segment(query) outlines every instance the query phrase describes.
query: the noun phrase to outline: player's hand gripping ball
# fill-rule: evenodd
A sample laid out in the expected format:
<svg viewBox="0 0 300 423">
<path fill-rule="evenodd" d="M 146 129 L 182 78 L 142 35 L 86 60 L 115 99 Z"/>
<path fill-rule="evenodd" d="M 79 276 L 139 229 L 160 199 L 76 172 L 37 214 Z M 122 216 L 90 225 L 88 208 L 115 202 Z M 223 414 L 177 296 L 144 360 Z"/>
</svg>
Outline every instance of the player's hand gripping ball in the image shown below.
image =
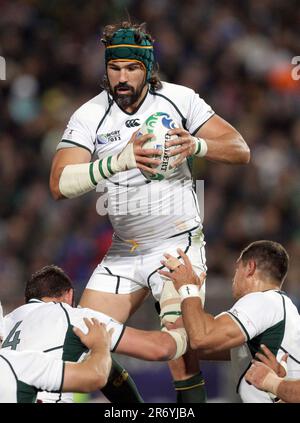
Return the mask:
<svg viewBox="0 0 300 423">
<path fill-rule="evenodd" d="M 169 155 L 170 151 L 178 146 L 167 147 L 166 142 L 177 138 L 177 136 L 171 136 L 167 133 L 170 130 L 180 126 L 171 118 L 169 114 L 162 112 L 158 112 L 148 117 L 139 130 L 138 136 L 148 134 L 152 134 L 153 138 L 147 141 L 143 145 L 142 149 L 161 149 L 161 156 L 152 156 L 162 161 L 158 166 L 150 165 L 158 171 L 156 175 L 151 174 L 147 171 L 141 170 L 142 174 L 149 180 L 155 180 L 160 181 L 168 178 L 176 169 L 171 166 L 179 156 L 177 155 L 170 157 Z"/>
</svg>

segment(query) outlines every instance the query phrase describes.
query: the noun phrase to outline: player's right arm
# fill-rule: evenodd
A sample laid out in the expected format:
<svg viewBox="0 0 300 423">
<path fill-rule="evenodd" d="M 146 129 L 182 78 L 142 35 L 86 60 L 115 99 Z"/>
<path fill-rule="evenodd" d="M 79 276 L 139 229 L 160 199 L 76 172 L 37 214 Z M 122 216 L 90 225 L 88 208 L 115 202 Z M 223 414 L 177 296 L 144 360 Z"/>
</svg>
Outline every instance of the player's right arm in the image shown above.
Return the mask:
<svg viewBox="0 0 300 423">
<path fill-rule="evenodd" d="M 111 367 L 110 342 L 110 333 L 107 332 L 104 325 L 100 323 L 97 319 L 92 318 L 92 323 L 89 319 L 84 318 L 85 323 L 89 330 L 87 334 L 85 334 L 78 328 L 74 328 L 75 333 L 90 351 L 83 362 L 77 363 L 66 362 L 63 385 L 62 391 L 66 392 L 90 392 L 101 388 L 106 385 Z"/>
<path fill-rule="evenodd" d="M 129 142 L 119 154 L 105 157 L 100 160 L 91 161 L 91 152 L 87 149 L 83 147 L 73 147 L 63 148 L 57 151 L 53 159 L 50 177 L 50 190 L 54 199 L 57 200 L 65 198 L 73 198 L 84 194 L 96 188 L 97 184 L 102 180 L 110 177 L 119 172 L 137 168 L 147 171 L 155 175 L 156 170 L 149 167 L 150 164 L 158 165 L 160 160 L 150 157 L 154 155 L 160 155 L 160 151 L 156 149 L 142 149 L 143 144 L 153 136 L 149 134 L 144 135 L 137 138 L 137 131 L 132 136 Z"/>
</svg>

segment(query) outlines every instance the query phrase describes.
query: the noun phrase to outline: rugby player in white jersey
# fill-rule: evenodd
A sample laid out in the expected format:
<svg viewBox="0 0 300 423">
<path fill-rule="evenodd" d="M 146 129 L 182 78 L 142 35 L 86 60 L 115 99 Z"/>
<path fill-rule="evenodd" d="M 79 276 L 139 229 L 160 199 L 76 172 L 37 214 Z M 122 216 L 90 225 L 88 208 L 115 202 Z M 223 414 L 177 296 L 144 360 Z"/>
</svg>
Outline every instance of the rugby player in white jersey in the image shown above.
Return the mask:
<svg viewBox="0 0 300 423">
<path fill-rule="evenodd" d="M 62 392 L 74 391 L 79 392 L 90 392 L 101 388 L 106 384 L 109 374 L 111 366 L 111 359 L 109 350 L 110 346 L 110 335 L 104 326 L 96 318 L 91 320 L 85 318 L 85 324 L 88 330 L 86 334 L 77 328 L 74 328 L 75 333 L 90 352 L 84 361 L 80 363 L 65 362 L 42 352 L 34 351 L 13 351 L 9 349 L 0 348 L 0 403 L 34 403 L 39 390 Z M 3 324 L 3 319 L 1 311 L 0 314 L 0 331 Z M 0 332 L 0 347 L 2 341 Z"/>
<path fill-rule="evenodd" d="M 32 350 L 44 352 L 53 357 L 69 361 L 77 361 L 88 350 L 73 333 L 73 326 L 86 330 L 82 318 L 95 318 L 106 325 L 108 330 L 112 329 L 111 342 L 111 350 L 147 360 L 167 360 L 184 353 L 187 345 L 184 328 L 166 333 L 158 331 L 143 331 L 127 327 L 104 314 L 90 309 L 72 307 L 73 299 L 73 285 L 68 276 L 57 266 L 50 265 L 33 274 L 26 284 L 25 293 L 25 304 L 5 316 L 3 332 L 4 340 L 2 347 L 20 351 Z M 120 368 L 115 362 L 109 377 L 108 384 L 101 390 L 111 402 L 142 402 L 134 383 L 124 368 Z M 73 397 L 72 393 L 58 394 L 43 392 L 38 394 L 38 402 L 73 402 Z M 176 336 L 185 344 L 184 349 L 180 351 L 176 348 Z"/>
<path fill-rule="evenodd" d="M 119 25 L 109 25 L 105 27 L 102 41 L 105 46 L 105 60 L 106 70 L 104 91 L 80 107 L 71 117 L 53 160 L 50 181 L 50 188 L 54 199 L 73 198 L 95 189 L 98 183 L 105 181 L 111 212 L 109 216 L 115 232 L 110 250 L 91 276 L 82 297 L 80 304 L 110 315 L 117 320 L 123 322 L 140 306 L 150 291 L 157 301 L 161 299 L 164 278 L 157 273 L 163 251 L 176 252 L 176 247 L 181 247 L 191 259 L 195 270 L 199 273 L 206 269 L 204 243 L 201 220 L 199 216 L 197 200 L 193 191 L 191 172 L 186 158 L 196 156 L 215 161 L 232 164 L 244 164 L 249 162 L 249 149 L 242 137 L 231 125 L 215 114 L 211 107 L 190 88 L 160 81 L 157 74 L 153 51 L 153 40 L 142 25 L 136 25 L 126 22 Z M 167 146 L 175 146 L 170 155 L 177 155 L 176 170 L 167 181 L 148 181 L 139 170 L 156 173 L 151 167 L 161 162 L 155 157 L 161 153 L 156 149 L 141 149 L 143 145 L 152 135 L 137 136 L 137 129 L 149 116 L 158 111 L 169 114 L 181 127 L 170 131 L 169 135 L 178 135 Z M 170 366 L 176 389 L 181 390 L 178 395 L 178 402 L 201 402 L 203 398 L 203 382 L 197 359 L 189 352 L 185 358 L 173 362 Z M 166 309 L 161 310 L 164 321 L 179 313 L 178 302 L 171 298 Z M 167 292 L 164 297 L 177 296 L 176 292 Z M 137 210 L 137 204 L 145 204 L 145 208 Z M 150 198 L 150 205 L 145 203 L 145 199 Z M 98 159 L 91 161 L 94 154 Z M 174 303 L 171 310 L 170 301 Z M 204 286 L 202 292 L 204 298 Z"/>
<path fill-rule="evenodd" d="M 300 364 L 299 346 L 300 342 L 300 317 L 296 307 L 288 296 L 281 289 L 287 273 L 289 258 L 285 249 L 279 243 L 264 240 L 254 242 L 243 250 L 237 262 L 232 288 L 234 298 L 236 302 L 229 311 L 222 313 L 215 317 L 207 313 L 203 309 L 200 297 L 199 288 L 205 276 L 198 277 L 193 271 L 190 261 L 184 253 L 180 252 L 185 264 L 178 262 L 174 265 L 164 264 L 173 272 L 159 271 L 165 276 L 173 280 L 174 285 L 181 297 L 181 306 L 184 325 L 187 331 L 191 348 L 198 351 L 200 357 L 218 356 L 218 359 L 231 359 L 237 390 L 243 402 L 269 403 L 274 401 L 274 396 L 260 390 L 246 382 L 245 374 L 249 368 L 254 357 L 264 362 L 262 353 L 269 355 L 264 345 L 276 356 L 279 363 L 288 352 L 287 367 L 287 377 L 294 379 L 299 378 Z M 277 369 L 277 374 L 282 375 Z M 176 327 L 176 324 L 168 327 Z M 168 253 L 166 257 L 170 259 Z"/>
</svg>

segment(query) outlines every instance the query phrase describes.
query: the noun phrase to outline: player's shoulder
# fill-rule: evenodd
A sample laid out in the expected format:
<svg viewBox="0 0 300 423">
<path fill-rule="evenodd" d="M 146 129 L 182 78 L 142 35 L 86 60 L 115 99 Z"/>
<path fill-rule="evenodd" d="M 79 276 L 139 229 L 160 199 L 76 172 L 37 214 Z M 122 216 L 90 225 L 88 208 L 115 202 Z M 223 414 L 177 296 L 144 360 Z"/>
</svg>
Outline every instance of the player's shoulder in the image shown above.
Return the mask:
<svg viewBox="0 0 300 423">
<path fill-rule="evenodd" d="M 74 313 L 76 309 L 68 304 L 69 303 L 61 302 L 57 302 L 59 303 L 55 303 L 54 302 L 56 309 L 65 314 L 69 316 L 70 315 Z"/>
<path fill-rule="evenodd" d="M 192 96 L 196 93 L 195 92 L 194 90 L 188 87 L 181 85 L 162 81 L 162 88 L 155 93 L 162 95 L 163 95 L 170 98 L 170 99 L 174 98 L 175 99 L 179 98 L 183 100 Z"/>
<path fill-rule="evenodd" d="M 166 101 L 178 110 L 181 115 L 185 118 L 187 118 L 188 114 L 191 109 L 191 105 L 195 98 L 195 93 L 192 89 L 185 86 L 171 83 L 162 81 L 162 88 L 156 91 L 152 92 L 153 95 L 162 102 Z"/>
<path fill-rule="evenodd" d="M 99 120 L 99 116 L 101 112 L 105 112 L 109 106 L 108 97 L 106 91 L 102 91 L 102 92 L 91 99 L 90 99 L 84 103 L 78 108 L 77 108 L 73 114 L 74 117 L 81 120 L 86 120 L 90 121 L 94 118 L 98 120 Z"/>
<path fill-rule="evenodd" d="M 31 303 L 27 303 L 20 306 L 13 310 L 9 313 L 4 316 L 4 320 L 7 322 L 8 321 L 13 321 L 22 319 L 30 313 L 32 309 L 34 309 L 36 305 L 37 304 L 33 305 Z"/>
<path fill-rule="evenodd" d="M 281 305 L 282 303 L 282 297 L 279 291 L 275 290 L 269 290 L 265 291 L 261 291 L 248 293 L 238 300 L 236 304 L 241 305 L 246 304 L 256 308 L 263 307 L 263 309 L 269 305 L 276 305 L 274 304 Z"/>
</svg>

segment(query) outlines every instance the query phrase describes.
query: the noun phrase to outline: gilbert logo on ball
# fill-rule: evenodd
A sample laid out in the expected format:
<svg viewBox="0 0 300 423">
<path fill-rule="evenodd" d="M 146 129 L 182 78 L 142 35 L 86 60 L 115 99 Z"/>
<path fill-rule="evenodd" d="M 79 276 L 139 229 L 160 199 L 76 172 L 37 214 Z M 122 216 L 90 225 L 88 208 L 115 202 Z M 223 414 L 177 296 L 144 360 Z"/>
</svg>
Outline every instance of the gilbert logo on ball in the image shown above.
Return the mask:
<svg viewBox="0 0 300 423">
<path fill-rule="evenodd" d="M 150 115 L 146 120 L 140 129 L 138 135 L 139 136 L 147 134 L 152 134 L 153 138 L 143 144 L 143 149 L 161 149 L 161 156 L 154 156 L 152 157 L 161 159 L 160 165 L 156 166 L 150 165 L 159 172 L 155 175 L 154 175 L 141 169 L 142 174 L 149 180 L 154 181 L 160 181 L 169 178 L 175 170 L 172 166 L 172 163 L 176 160 L 177 156 L 169 157 L 168 153 L 177 146 L 169 147 L 166 146 L 166 142 L 177 138 L 177 136 L 170 136 L 167 132 L 171 129 L 178 128 L 179 126 L 168 113 L 158 112 L 157 113 Z"/>
</svg>

